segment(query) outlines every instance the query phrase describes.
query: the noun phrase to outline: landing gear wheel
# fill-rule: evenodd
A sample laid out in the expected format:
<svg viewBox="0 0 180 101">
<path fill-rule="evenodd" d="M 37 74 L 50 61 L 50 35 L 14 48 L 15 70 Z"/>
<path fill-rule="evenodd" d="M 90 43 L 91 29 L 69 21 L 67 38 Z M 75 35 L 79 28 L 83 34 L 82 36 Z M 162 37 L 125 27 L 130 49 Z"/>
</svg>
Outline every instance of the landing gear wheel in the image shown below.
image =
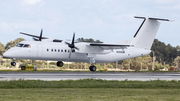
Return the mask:
<svg viewBox="0 0 180 101">
<path fill-rule="evenodd" d="M 12 67 L 13 66 L 16 66 L 16 62 L 11 62 Z"/>
<path fill-rule="evenodd" d="M 95 72 L 96 70 L 96 66 L 92 65 L 94 66 L 90 66 L 89 68 L 91 72 L 92 71 Z"/>
<path fill-rule="evenodd" d="M 91 67 L 90 65 L 89 70 L 92 71 L 92 66 Z"/>
<path fill-rule="evenodd" d="M 62 61 L 58 61 L 57 64 L 57 66 L 62 67 L 64 65 Z"/>
</svg>

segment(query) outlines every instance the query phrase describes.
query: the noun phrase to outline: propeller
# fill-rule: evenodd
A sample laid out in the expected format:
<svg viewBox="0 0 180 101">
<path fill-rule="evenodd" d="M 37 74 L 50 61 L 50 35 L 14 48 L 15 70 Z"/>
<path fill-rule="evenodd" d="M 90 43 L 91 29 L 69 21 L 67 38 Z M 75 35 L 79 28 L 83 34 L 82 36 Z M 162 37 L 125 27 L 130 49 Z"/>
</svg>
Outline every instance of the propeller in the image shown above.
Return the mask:
<svg viewBox="0 0 180 101">
<path fill-rule="evenodd" d="M 28 33 L 20 32 L 20 34 L 21 34 L 33 37 L 34 40 L 37 41 L 42 41 L 42 39 L 50 39 L 46 37 L 42 37 L 43 29 L 41 29 L 40 36 L 29 34 Z M 61 42 L 62 40 L 55 39 L 56 42 Z"/>
<path fill-rule="evenodd" d="M 75 37 L 75 33 L 74 32 L 71 44 L 67 42 L 64 42 L 71 48 L 69 56 L 69 60 L 71 56 L 71 53 L 75 52 L 75 49 L 79 50 L 79 48 L 75 47 L 74 41 Z"/>
<path fill-rule="evenodd" d="M 41 29 L 39 40 L 40 42 L 42 38 L 43 29 Z"/>
</svg>

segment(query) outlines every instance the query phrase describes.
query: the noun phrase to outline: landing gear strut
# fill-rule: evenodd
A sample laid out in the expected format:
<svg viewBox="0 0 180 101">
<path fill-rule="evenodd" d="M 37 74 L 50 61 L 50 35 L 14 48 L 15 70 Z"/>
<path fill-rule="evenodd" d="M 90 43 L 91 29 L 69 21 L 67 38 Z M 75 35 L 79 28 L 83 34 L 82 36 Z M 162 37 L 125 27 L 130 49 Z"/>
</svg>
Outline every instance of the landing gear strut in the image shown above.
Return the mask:
<svg viewBox="0 0 180 101">
<path fill-rule="evenodd" d="M 62 67 L 64 65 L 62 61 L 58 61 L 57 64 L 58 67 Z"/>
<path fill-rule="evenodd" d="M 96 66 L 93 65 L 89 67 L 89 70 L 95 72 L 96 70 Z"/>
</svg>

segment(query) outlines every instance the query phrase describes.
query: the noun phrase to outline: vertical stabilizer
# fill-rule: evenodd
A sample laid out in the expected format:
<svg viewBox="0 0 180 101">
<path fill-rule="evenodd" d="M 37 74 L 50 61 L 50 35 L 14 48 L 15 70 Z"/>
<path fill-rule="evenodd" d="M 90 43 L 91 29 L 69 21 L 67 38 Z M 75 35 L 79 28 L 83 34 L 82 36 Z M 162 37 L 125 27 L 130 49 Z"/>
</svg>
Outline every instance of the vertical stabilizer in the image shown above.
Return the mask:
<svg viewBox="0 0 180 101">
<path fill-rule="evenodd" d="M 147 17 L 134 17 L 137 18 L 144 19 L 144 21 L 142 23 L 134 36 L 134 37 L 131 44 L 135 46 L 133 47 L 144 48 L 150 50 L 151 47 L 153 43 L 155 37 L 160 25 L 160 24 L 161 23 L 156 20 L 169 21 L 168 19 L 151 18 Z"/>
</svg>

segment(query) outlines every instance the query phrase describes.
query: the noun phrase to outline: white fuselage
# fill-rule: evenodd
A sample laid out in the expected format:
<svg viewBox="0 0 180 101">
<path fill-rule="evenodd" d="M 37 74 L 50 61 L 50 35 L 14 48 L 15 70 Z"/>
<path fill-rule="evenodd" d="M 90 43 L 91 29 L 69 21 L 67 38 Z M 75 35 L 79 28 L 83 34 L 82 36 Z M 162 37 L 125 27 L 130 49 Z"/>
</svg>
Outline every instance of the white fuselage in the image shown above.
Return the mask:
<svg viewBox="0 0 180 101">
<path fill-rule="evenodd" d="M 69 58 L 70 50 L 70 49 L 67 45 L 62 42 L 62 43 L 49 42 L 31 41 L 23 41 L 22 44 L 28 44 L 32 47 L 18 47 L 16 46 L 10 49 L 4 53 L 4 57 L 17 59 L 21 59 L 40 60 L 60 61 L 79 62 L 89 62 L 88 55 L 89 53 L 84 49 L 87 49 L 86 44 L 88 43 L 76 43 L 76 46 L 80 48 L 85 50 L 81 50 L 71 53 L 71 58 Z M 93 54 L 94 60 L 95 58 L 95 63 L 104 63 L 113 62 L 126 59 L 142 56 L 149 54 L 151 51 L 146 49 L 133 47 L 127 47 L 127 49 L 121 50 L 123 49 L 104 50 L 103 52 L 97 53 L 91 53 L 89 54 Z M 96 51 L 97 52 L 101 49 L 97 47 L 95 47 Z M 82 47 L 86 47 L 86 48 L 82 48 Z"/>
<path fill-rule="evenodd" d="M 93 65 L 96 63 L 106 63 L 118 61 L 146 55 L 150 53 L 152 44 L 159 28 L 160 24 L 157 20 L 167 21 L 171 21 L 167 19 L 154 18 L 144 17 L 134 17 L 137 18 L 143 19 L 142 23 L 135 34 L 132 40 L 128 40 L 114 43 L 96 43 L 74 42 L 75 38 L 75 32 L 73 35 L 72 41 L 65 41 L 56 39 L 50 40 L 49 38 L 43 37 L 42 36 L 42 30 L 41 30 L 40 36 L 33 35 L 25 33 L 20 33 L 26 35 L 31 36 L 39 39 L 34 39 L 37 41 L 25 41 L 21 42 L 16 46 L 10 49 L 3 54 L 4 59 L 5 58 L 12 58 L 13 61 L 11 63 L 12 66 L 15 66 L 16 64 L 13 59 L 22 59 L 41 60 L 45 60 L 58 61 L 56 65 L 60 67 L 64 66 L 62 61 L 79 62 L 90 62 L 91 66 L 89 67 L 90 71 L 96 71 L 96 66 Z"/>
</svg>

